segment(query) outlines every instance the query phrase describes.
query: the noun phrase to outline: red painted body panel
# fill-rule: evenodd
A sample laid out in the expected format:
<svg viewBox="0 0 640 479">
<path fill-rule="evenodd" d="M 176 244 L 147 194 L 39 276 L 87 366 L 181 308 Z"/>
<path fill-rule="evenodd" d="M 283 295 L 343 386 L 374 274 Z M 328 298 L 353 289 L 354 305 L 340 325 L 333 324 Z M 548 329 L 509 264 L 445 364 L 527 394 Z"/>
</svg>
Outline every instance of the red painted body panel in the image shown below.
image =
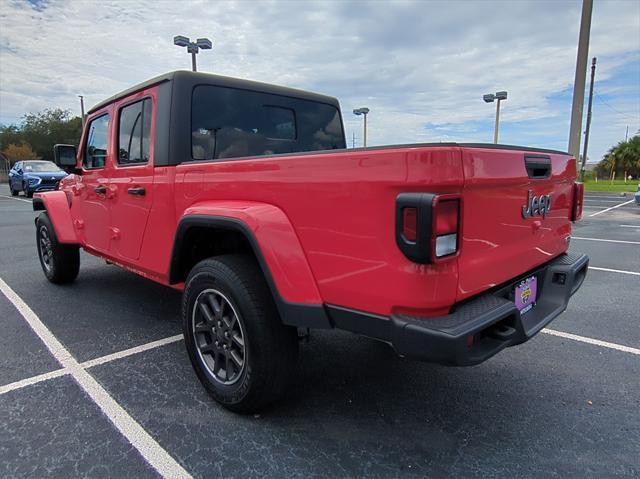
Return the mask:
<svg viewBox="0 0 640 479">
<path fill-rule="evenodd" d="M 194 204 L 209 200 L 268 203 L 278 208 L 298 237 L 323 302 L 387 315 L 399 307 L 434 314 L 449 308 L 455 299 L 457 283 L 457 262 L 453 261 L 433 266 L 418 265 L 408 260 L 395 245 L 395 199 L 398 194 L 405 191 L 460 192 L 463 182 L 459 149 L 450 147 L 406 148 L 358 152 L 324 153 L 286 157 L 182 164 L 176 167 L 175 194 L 177 216 Z M 301 295 L 293 289 L 280 292 L 284 299 L 294 301 L 292 294 Z M 280 281 L 274 273 L 275 282 L 280 286 Z"/>
<path fill-rule="evenodd" d="M 567 237 L 572 233 L 570 220 L 573 186 L 576 174 L 574 158 L 569 160 L 566 155 L 551 155 L 552 177 L 545 179 L 530 179 L 524 165 L 524 151 L 469 148 L 462 151 L 465 177 L 462 244 L 459 259 L 460 276 L 457 300 L 462 300 L 515 277 L 552 259 L 568 249 Z M 535 195 L 552 194 L 552 208 L 545 218 L 535 217 L 523 219 L 520 208 L 526 203 L 528 190 L 532 190 Z"/>
<path fill-rule="evenodd" d="M 64 191 L 53 191 L 44 193 L 34 193 L 34 200 L 41 199 L 52 223 L 58 242 L 66 244 L 78 244 L 79 242 L 74 229 L 72 216 L 70 213 L 67 197 Z"/>
<path fill-rule="evenodd" d="M 145 164 L 119 165 L 114 156 L 113 160 L 110 164 L 109 177 L 109 192 L 111 196 L 110 213 L 110 231 L 111 235 L 110 254 L 124 261 L 138 260 L 140 256 L 144 237 L 154 195 L 153 181 L 154 177 L 154 141 L 150 142 L 149 162 Z M 157 88 L 148 88 L 114 103 L 114 114 L 128 104 L 147 98 L 151 98 L 152 106 L 151 132 L 155 131 L 157 97 L 156 92 Z M 133 188 L 144 188 L 145 194 L 141 196 L 128 194 L 128 190 Z M 118 128 L 112 128 L 112 145 L 118 145 Z"/>
</svg>

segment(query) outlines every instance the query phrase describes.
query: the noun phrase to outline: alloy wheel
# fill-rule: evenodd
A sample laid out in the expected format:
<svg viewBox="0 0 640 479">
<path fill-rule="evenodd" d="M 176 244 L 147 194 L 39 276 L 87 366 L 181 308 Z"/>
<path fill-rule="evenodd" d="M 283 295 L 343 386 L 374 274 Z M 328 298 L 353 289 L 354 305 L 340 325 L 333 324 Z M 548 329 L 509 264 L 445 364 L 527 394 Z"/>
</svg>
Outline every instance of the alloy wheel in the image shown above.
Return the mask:
<svg viewBox="0 0 640 479">
<path fill-rule="evenodd" d="M 39 242 L 38 244 L 43 265 L 47 271 L 50 271 L 52 267 L 52 258 L 53 254 L 52 249 L 52 242 L 47 229 L 44 225 L 40 227 L 39 234 Z"/>
<path fill-rule="evenodd" d="M 224 385 L 234 384 L 242 376 L 247 360 L 247 352 L 245 344 L 245 333 L 241 318 L 228 298 L 219 291 L 212 289 L 206 289 L 197 296 L 192 313 L 192 328 L 194 340 L 200 358 L 205 367 L 214 380 Z"/>
</svg>

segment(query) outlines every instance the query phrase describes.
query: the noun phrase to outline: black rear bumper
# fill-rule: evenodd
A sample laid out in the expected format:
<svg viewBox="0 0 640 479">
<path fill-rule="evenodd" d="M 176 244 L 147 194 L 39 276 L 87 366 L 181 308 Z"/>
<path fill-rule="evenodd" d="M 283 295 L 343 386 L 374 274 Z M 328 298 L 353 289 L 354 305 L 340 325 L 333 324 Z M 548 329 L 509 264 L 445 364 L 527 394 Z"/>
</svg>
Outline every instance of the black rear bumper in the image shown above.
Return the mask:
<svg viewBox="0 0 640 479">
<path fill-rule="evenodd" d="M 538 297 L 535 307 L 521 316 L 512 298 L 514 285 L 522 278 L 515 279 L 508 284 L 459 304 L 449 315 L 435 318 L 423 318 L 399 315 L 389 317 L 372 316 L 336 307 L 329 307 L 329 313 L 336 327 L 344 329 L 389 342 L 399 355 L 442 364 L 463 366 L 477 364 L 489 358 L 505 348 L 527 341 L 566 309 L 569 299 L 581 286 L 586 276 L 589 259 L 585 254 L 567 253 L 522 277 L 536 276 L 538 280 Z"/>
</svg>

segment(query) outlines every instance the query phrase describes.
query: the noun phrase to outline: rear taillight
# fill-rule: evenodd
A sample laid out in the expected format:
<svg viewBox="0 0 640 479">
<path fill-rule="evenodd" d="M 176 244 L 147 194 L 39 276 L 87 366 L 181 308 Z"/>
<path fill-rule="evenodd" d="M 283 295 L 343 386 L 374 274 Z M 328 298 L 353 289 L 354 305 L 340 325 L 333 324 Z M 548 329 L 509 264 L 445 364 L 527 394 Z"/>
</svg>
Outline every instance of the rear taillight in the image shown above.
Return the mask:
<svg viewBox="0 0 640 479">
<path fill-rule="evenodd" d="M 575 222 L 581 219 L 583 214 L 584 192 L 584 184 L 579 182 L 575 182 L 573 186 L 573 202 L 571 214 L 571 221 Z"/>
<path fill-rule="evenodd" d="M 403 219 L 402 232 L 403 236 L 407 241 L 414 242 L 417 240 L 417 209 L 412 207 L 408 207 L 403 209 Z"/>
<path fill-rule="evenodd" d="M 403 193 L 398 196 L 396 204 L 396 242 L 403 253 L 412 261 L 423 264 L 443 261 L 455 256 L 459 251 L 460 228 L 460 213 L 461 203 L 458 195 L 439 195 L 428 193 Z"/>
<path fill-rule="evenodd" d="M 455 254 L 458 249 L 459 211 L 460 198 L 441 199 L 445 197 L 436 197 L 433 206 L 433 212 L 434 216 L 433 221 L 434 226 L 432 234 L 432 239 L 434 243 L 434 256 L 436 259 L 441 258 Z"/>
</svg>

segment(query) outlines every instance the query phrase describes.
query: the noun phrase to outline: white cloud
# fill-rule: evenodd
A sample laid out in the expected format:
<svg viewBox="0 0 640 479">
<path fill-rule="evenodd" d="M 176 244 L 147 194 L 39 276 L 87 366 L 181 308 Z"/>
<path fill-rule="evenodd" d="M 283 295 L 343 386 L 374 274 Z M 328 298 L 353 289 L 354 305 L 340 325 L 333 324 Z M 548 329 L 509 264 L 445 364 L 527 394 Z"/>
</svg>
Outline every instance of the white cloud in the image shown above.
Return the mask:
<svg viewBox="0 0 640 479">
<path fill-rule="evenodd" d="M 190 68 L 188 53 L 172 45 L 173 34 L 210 37 L 215 47 L 198 55 L 200 70 L 318 91 L 340 97 L 349 139 L 353 130 L 361 137 L 359 120 L 350 114 L 352 108 L 367 105 L 370 109 L 370 144 L 450 140 L 490 141 L 494 108 L 481 102 L 481 94 L 506 88 L 510 92 L 501 117 L 505 123 L 502 141 L 516 143 L 534 141 L 541 146 L 566 147 L 571 98 L 566 93 L 573 81 L 580 14 L 579 1 L 521 1 L 371 2 L 177 2 L 133 0 L 116 2 L 50 1 L 35 9 L 25 2 L 0 2 L 0 121 L 14 121 L 25 112 L 50 107 L 78 108 L 77 94 L 84 94 L 89 106 L 144 79 L 172 70 Z M 638 64 L 640 48 L 640 1 L 595 1 L 590 54 L 599 56 L 597 91 L 602 95 L 613 95 L 609 103 L 623 115 L 595 102 L 591 157 L 596 157 L 620 138 L 621 124 L 627 122 L 640 128 L 640 72 L 635 80 L 619 77 L 629 64 Z"/>
</svg>

